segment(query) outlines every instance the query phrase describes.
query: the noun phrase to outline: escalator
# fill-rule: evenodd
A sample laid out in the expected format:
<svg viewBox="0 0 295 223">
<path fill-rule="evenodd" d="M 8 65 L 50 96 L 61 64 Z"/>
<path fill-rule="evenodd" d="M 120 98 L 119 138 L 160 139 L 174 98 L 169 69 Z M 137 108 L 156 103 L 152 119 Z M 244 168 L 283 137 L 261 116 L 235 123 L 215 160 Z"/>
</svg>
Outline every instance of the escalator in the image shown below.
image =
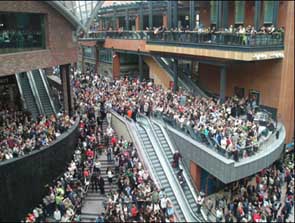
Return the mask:
<svg viewBox="0 0 295 223">
<path fill-rule="evenodd" d="M 172 161 L 173 159 L 173 155 L 174 149 L 173 149 L 171 144 L 168 143 L 167 138 L 164 133 L 165 130 L 161 128 L 159 124 L 153 121 L 151 123 L 153 128 L 160 143 L 163 151 L 167 159 Z M 195 192 L 192 184 L 186 169 L 185 169 L 183 165 L 180 164 L 181 168 L 185 170 L 183 172 L 184 174 L 186 183 L 183 187 L 183 192 L 184 190 L 185 197 L 188 202 L 191 209 L 197 215 L 197 208 L 196 201 L 197 195 Z M 201 216 L 197 216 L 202 218 L 200 220 L 204 217 Z M 175 169 L 175 173 L 176 175 L 176 171 Z"/>
<path fill-rule="evenodd" d="M 196 96 L 196 95 L 204 97 L 207 97 L 206 93 L 197 86 L 188 76 L 183 74 L 180 72 L 179 71 L 178 81 L 180 86 L 190 92 L 194 95 Z M 172 59 L 170 59 L 158 56 L 153 56 L 154 60 L 164 69 L 169 73 L 172 79 L 173 79 L 174 75 L 173 67 L 173 63 Z"/>
<path fill-rule="evenodd" d="M 34 81 L 37 92 L 44 114 L 48 116 L 52 114 L 56 113 L 55 110 L 54 104 L 51 98 L 48 87 L 47 83 L 44 78 L 43 73 L 39 70 L 33 70 L 31 71 L 33 80 Z"/>
<path fill-rule="evenodd" d="M 18 86 L 23 102 L 25 110 L 31 112 L 33 120 L 34 119 L 36 119 L 41 113 L 41 109 L 38 104 L 34 90 L 34 89 L 32 86 L 31 80 L 26 72 L 21 72 L 23 73 L 17 73 L 16 76 Z"/>
<path fill-rule="evenodd" d="M 164 170 L 156 153 L 152 143 L 148 135 L 147 131 L 144 127 L 138 126 L 137 129 L 138 135 L 143 146 L 144 150 L 145 153 L 148 158 L 150 165 L 151 166 L 156 177 L 160 183 L 161 184 L 161 188 L 164 188 L 167 196 L 172 202 L 174 208 L 176 213 L 177 213 L 178 221 L 185 221 L 185 217 L 181 209 L 171 186 L 166 175 Z"/>
<path fill-rule="evenodd" d="M 196 198 L 192 192 L 192 190 L 188 185 L 183 189 L 179 183 L 175 173 L 170 164 L 169 157 L 171 158 L 172 154 L 166 154 L 161 147 L 161 142 L 156 138 L 158 138 L 157 134 L 154 130 L 152 125 L 149 120 L 145 116 L 140 116 L 138 119 L 139 125 L 137 125 L 137 134 L 141 141 L 147 157 L 153 169 L 153 171 L 161 185 L 172 202 L 178 217 L 178 221 L 197 222 L 204 222 L 203 217 L 195 214 L 196 209 L 195 200 Z M 168 147 L 167 147 L 168 143 L 166 146 L 166 152 Z M 163 139 L 163 134 L 161 138 Z"/>
</svg>

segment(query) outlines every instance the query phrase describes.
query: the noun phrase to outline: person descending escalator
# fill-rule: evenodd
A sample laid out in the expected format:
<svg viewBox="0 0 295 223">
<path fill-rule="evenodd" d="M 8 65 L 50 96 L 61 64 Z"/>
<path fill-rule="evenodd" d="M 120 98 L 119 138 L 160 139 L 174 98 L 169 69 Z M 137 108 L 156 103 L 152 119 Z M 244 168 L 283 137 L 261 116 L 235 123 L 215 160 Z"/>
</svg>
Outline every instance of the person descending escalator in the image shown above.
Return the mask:
<svg viewBox="0 0 295 223">
<path fill-rule="evenodd" d="M 180 168 L 177 174 L 177 177 L 180 184 L 183 189 L 184 183 L 184 181 L 183 170 L 181 169 Z"/>
<path fill-rule="evenodd" d="M 179 160 L 182 159 L 182 156 L 178 150 L 177 149 L 173 155 L 173 163 L 172 164 L 173 168 L 177 168 L 178 170 L 179 166 Z"/>
</svg>

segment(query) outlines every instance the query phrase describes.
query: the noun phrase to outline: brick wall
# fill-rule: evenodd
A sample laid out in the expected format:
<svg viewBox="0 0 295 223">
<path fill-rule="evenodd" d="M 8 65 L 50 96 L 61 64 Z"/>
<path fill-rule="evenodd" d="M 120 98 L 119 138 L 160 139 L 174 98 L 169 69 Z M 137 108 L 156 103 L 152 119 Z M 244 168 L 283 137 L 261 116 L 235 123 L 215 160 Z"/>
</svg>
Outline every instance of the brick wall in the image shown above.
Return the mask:
<svg viewBox="0 0 295 223">
<path fill-rule="evenodd" d="M 0 76 L 14 74 L 18 72 L 26 71 L 39 68 L 43 68 L 55 66 L 61 64 L 73 63 L 77 62 L 77 43 L 72 41 L 72 32 L 74 28 L 66 19 L 53 8 L 45 2 L 39 1 L 0 1 L 0 7 L 1 11 L 17 12 L 40 13 L 45 13 L 46 41 L 46 45 L 47 49 L 42 50 L 5 54 L 0 54 Z"/>
</svg>

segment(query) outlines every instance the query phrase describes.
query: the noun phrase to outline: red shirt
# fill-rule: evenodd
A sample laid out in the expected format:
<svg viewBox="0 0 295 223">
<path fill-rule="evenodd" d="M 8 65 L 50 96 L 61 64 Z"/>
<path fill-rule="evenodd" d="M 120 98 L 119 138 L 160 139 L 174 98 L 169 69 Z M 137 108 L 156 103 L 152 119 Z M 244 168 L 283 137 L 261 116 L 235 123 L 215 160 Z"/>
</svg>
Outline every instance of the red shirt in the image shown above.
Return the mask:
<svg viewBox="0 0 295 223">
<path fill-rule="evenodd" d="M 136 217 L 138 212 L 136 207 L 132 207 L 131 209 L 131 213 L 133 217 Z"/>
<path fill-rule="evenodd" d="M 84 170 L 84 174 L 83 172 L 84 176 L 84 177 L 88 177 L 89 175 L 89 174 L 88 170 Z"/>
<path fill-rule="evenodd" d="M 116 137 L 112 137 L 111 142 L 114 146 L 117 142 L 117 141 Z"/>
<path fill-rule="evenodd" d="M 91 150 L 87 150 L 86 152 L 86 156 L 91 158 L 94 157 L 94 152 Z"/>
</svg>

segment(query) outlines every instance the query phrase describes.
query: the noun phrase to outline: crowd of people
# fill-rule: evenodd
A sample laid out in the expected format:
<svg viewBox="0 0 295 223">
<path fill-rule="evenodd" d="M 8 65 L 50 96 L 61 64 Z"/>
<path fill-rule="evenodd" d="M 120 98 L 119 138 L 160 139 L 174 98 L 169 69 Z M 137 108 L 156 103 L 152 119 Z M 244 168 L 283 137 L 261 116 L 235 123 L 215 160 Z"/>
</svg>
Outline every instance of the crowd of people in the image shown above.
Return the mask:
<svg viewBox="0 0 295 223">
<path fill-rule="evenodd" d="M 33 120 L 29 112 L 22 111 L 18 111 L 6 107 L 0 110 L 0 161 L 8 160 L 26 155 L 35 150 L 39 150 L 43 146 L 49 145 L 52 142 L 73 125 L 74 120 L 67 115 L 60 113 L 56 115 L 52 115 L 48 117 L 41 115 L 36 119 L 38 120 Z"/>
<path fill-rule="evenodd" d="M 214 199 L 209 197 L 206 201 L 208 207 L 216 213 L 216 221 L 219 222 L 225 221 L 226 222 L 288 222 L 288 219 L 292 219 L 291 215 L 292 207 L 294 210 L 294 179 L 295 175 L 294 166 L 294 160 L 283 158 L 281 159 L 269 167 L 264 169 L 253 177 L 241 180 L 241 182 L 236 182 L 229 186 L 228 191 L 222 195 L 218 196 Z"/>
<path fill-rule="evenodd" d="M 174 93 L 170 90 L 164 90 L 161 86 L 157 86 L 151 82 L 144 82 L 140 83 L 136 80 L 123 79 L 114 81 L 109 81 L 96 75 L 84 74 L 74 81 L 74 85 L 78 86 L 83 82 L 92 83 L 94 88 L 89 87 L 84 89 L 76 88 L 75 90 L 78 97 L 86 98 L 87 102 L 98 109 L 102 99 L 105 103 L 106 108 L 114 110 L 121 115 L 126 115 L 136 121 L 136 116 L 138 112 L 146 114 L 147 116 L 160 114 L 172 119 L 182 128 L 189 126 L 197 134 L 201 134 L 217 143 L 220 148 L 230 153 L 234 153 L 245 147 L 251 147 L 251 149 L 245 150 L 243 157 L 249 156 L 257 150 L 260 142 L 265 140 L 269 132 L 274 132 L 275 128 L 274 124 L 270 118 L 267 124 L 263 127 L 257 122 L 254 119 L 257 107 L 255 98 L 247 98 L 229 97 L 224 103 L 220 103 L 219 99 L 194 96 L 183 90 Z M 78 100 L 78 106 L 83 107 L 85 102 Z"/>
<path fill-rule="evenodd" d="M 162 190 L 154 183 L 149 174 L 145 169 L 138 156 L 137 151 L 132 142 L 128 142 L 121 137 L 119 140 L 112 136 L 111 142 L 108 148 L 111 148 L 111 156 L 115 163 L 115 170 L 107 169 L 108 183 L 112 185 L 117 183 L 117 190 L 113 190 L 108 195 L 105 207 L 105 212 L 97 217 L 100 219 L 103 217 L 107 222 L 129 222 L 133 221 L 148 222 L 156 222 L 163 221 L 174 222 L 174 210 L 170 199 L 166 195 L 164 190 Z M 118 175 L 118 181 L 113 183 L 112 178 L 114 174 Z"/>
<path fill-rule="evenodd" d="M 74 87 L 73 90 L 76 96 L 76 107 L 82 108 L 88 108 L 96 114 L 97 123 L 98 127 L 102 125 L 102 120 L 106 119 L 108 126 L 103 136 L 105 139 L 105 151 L 109 162 L 114 160 L 115 165 L 115 169 L 108 168 L 106 171 L 108 182 L 104 182 L 100 172 L 101 165 L 99 161 L 94 165 L 95 173 L 92 180 L 92 188 L 97 191 L 99 187 L 101 193 L 105 194 L 104 185 L 107 183 L 111 185 L 117 184 L 118 190 L 113 190 L 107 197 L 104 213 L 98 216 L 97 222 L 105 221 L 107 222 L 126 221 L 142 221 L 144 220 L 149 222 L 169 220 L 170 222 L 174 222 L 174 210 L 170 199 L 165 194 L 164 190 L 159 189 L 154 183 L 150 177 L 149 173 L 144 169 L 143 165 L 139 159 L 136 149 L 131 141 L 130 143 L 122 137 L 118 139 L 115 135 L 111 125 L 111 113 L 108 111 L 113 108 L 113 103 L 109 100 L 108 96 L 111 91 L 109 83 L 101 79 L 97 75 L 83 74 L 76 74 L 73 83 Z M 119 175 L 117 183 L 113 181 L 114 175 Z M 90 121 L 95 119 L 90 116 Z"/>
</svg>

